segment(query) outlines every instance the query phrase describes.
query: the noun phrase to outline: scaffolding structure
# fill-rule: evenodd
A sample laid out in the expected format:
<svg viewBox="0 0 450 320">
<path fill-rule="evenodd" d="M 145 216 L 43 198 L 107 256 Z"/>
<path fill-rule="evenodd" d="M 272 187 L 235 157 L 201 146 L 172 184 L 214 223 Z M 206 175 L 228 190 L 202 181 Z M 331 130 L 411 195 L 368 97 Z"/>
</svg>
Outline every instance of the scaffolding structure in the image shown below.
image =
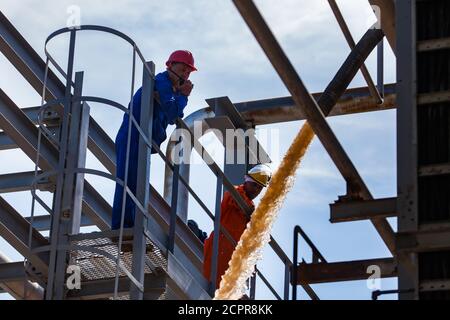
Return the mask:
<svg viewBox="0 0 450 320">
<path fill-rule="evenodd" d="M 223 172 L 192 133 L 194 121 L 202 121 L 202 130 L 249 129 L 259 125 L 297 120 L 307 120 L 347 183 L 347 193 L 330 206 L 330 223 L 369 219 L 393 256 L 383 258 L 352 261 L 328 262 L 301 227 L 294 226 L 294 250 L 292 260 L 272 236 L 270 246 L 283 264 L 284 287 L 282 293 L 277 292 L 258 267 L 250 282 L 250 298 L 256 295 L 256 276 L 261 279 L 278 300 L 297 300 L 297 286 L 301 286 L 312 300 L 320 299 L 310 285 L 320 283 L 368 279 L 368 266 L 377 265 L 381 271 L 380 277 L 398 277 L 398 290 L 375 291 L 372 297 L 396 293 L 400 299 L 450 299 L 450 213 L 449 209 L 450 145 L 449 117 L 450 27 L 450 4 L 444 0 L 368 0 L 380 10 L 380 19 L 356 44 L 335 0 L 328 1 L 349 46 L 350 53 L 322 94 L 310 94 L 253 2 L 249 0 L 233 0 L 235 5 L 290 93 L 288 97 L 233 103 L 228 97 L 206 99 L 208 107 L 176 121 L 176 127 L 191 133 L 187 138 L 217 178 L 215 212 L 211 212 L 189 185 L 190 174 L 189 163 L 178 164 L 172 157 L 176 139 L 171 139 L 165 153 L 151 140 L 155 65 L 144 58 L 136 43 L 126 35 L 114 29 L 89 25 L 75 29 L 65 28 L 54 32 L 46 39 L 45 62 L 0 11 L 0 51 L 43 98 L 39 107 L 19 108 L 0 88 L 0 151 L 19 148 L 35 163 L 35 171 L 0 175 L 0 193 L 30 190 L 33 196 L 33 209 L 36 202 L 48 211 L 48 215 L 25 217 L 0 196 L 0 235 L 24 257 L 24 261 L 12 262 L 0 252 L 0 287 L 17 299 L 211 299 L 215 290 L 215 281 L 210 282 L 202 276 L 203 245 L 187 225 L 188 200 L 191 195 L 214 222 L 214 232 L 228 234 L 220 225 L 220 204 L 224 190 L 229 191 L 242 210 L 250 215 L 251 210 L 232 186 L 241 183 L 251 161 L 266 163 L 271 161 L 258 142 L 248 143 L 241 149 L 228 150 L 224 140 L 225 154 L 242 152 L 246 154 L 246 164 L 225 164 Z M 329 125 L 326 117 L 347 114 L 393 109 L 397 109 L 397 171 L 398 195 L 390 198 L 374 199 L 365 183 Z M 133 98 L 136 60 L 143 64 L 141 119 L 134 119 L 132 109 L 105 98 L 83 96 L 83 72 L 73 70 L 77 34 L 86 30 L 112 34 L 124 40 L 132 49 L 133 66 L 130 93 Z M 138 189 L 134 195 L 126 181 L 116 178 L 116 155 L 113 141 L 91 116 L 89 102 L 101 103 L 128 113 L 129 125 L 137 128 L 139 133 Z M 85 174 L 98 175 L 125 186 L 123 196 L 129 195 L 137 206 L 134 228 L 124 229 L 110 230 L 111 206 L 84 178 Z M 153 147 L 165 164 L 164 194 L 160 195 L 149 183 L 150 167 L 150 151 Z M 383 40 L 385 36 L 397 58 L 397 84 L 383 84 Z M 47 43 L 63 34 L 70 34 L 67 69 L 63 70 L 47 49 Z M 298 241 L 299 234 L 313 250 L 312 263 L 299 262 Z M 378 56 L 376 85 L 363 62 L 377 46 Z M 99 160 L 108 172 L 85 168 L 87 149 Z M 79 288 L 70 288 L 70 266 L 79 266 L 81 283 Z M 363 75 L 368 87 L 347 89 L 359 69 Z M 48 206 L 38 195 L 37 190 L 49 192 L 54 196 L 52 206 Z M 217 243 L 214 247 L 211 278 L 215 279 L 218 250 Z M 398 231 L 394 232 L 387 220 L 388 216 L 398 218 Z M 80 233 L 81 226 L 96 226 L 100 232 Z M 122 245 L 127 242 L 133 245 L 132 252 L 121 252 Z M 43 237 L 41 231 L 50 231 L 50 237 Z M 59 73 L 67 82 L 62 82 L 53 70 Z"/>
</svg>

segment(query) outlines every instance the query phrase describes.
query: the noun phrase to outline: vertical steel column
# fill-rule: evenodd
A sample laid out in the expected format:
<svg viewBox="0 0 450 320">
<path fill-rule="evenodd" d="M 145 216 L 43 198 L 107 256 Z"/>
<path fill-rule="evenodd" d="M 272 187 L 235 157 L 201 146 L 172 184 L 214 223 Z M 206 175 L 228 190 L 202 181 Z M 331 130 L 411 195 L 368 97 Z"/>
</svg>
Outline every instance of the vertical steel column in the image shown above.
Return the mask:
<svg viewBox="0 0 450 320">
<path fill-rule="evenodd" d="M 86 121 L 86 112 L 83 108 L 83 104 L 78 98 L 82 96 L 82 92 L 83 72 L 77 72 L 75 76 L 75 85 L 73 98 L 70 113 L 68 145 L 66 159 L 66 172 L 64 180 L 64 188 L 62 208 L 62 221 L 68 224 L 64 234 L 78 234 L 80 230 L 82 200 L 84 179 L 84 174 L 72 172 L 81 164 L 81 168 L 85 166 L 87 147 L 87 132 L 89 124 L 89 117 Z M 81 121 L 84 116 L 84 123 Z M 88 117 L 90 112 L 87 112 Z M 81 129 L 85 131 L 84 133 Z"/>
<path fill-rule="evenodd" d="M 285 265 L 284 288 L 284 294 L 283 299 L 285 300 L 289 300 L 289 289 L 290 271 L 290 267 L 286 260 L 285 262 L 284 260 Z"/>
<path fill-rule="evenodd" d="M 413 232 L 418 230 L 418 176 L 417 125 L 417 92 L 416 59 L 416 0 L 397 1 L 396 19 L 397 23 L 397 56 L 401 57 L 397 61 L 397 174 L 398 192 L 397 201 L 398 223 L 398 232 Z M 417 254 L 410 254 L 409 259 L 413 262 L 411 266 L 416 269 L 409 273 L 404 264 L 399 259 L 398 282 L 398 289 L 404 291 L 415 287 L 414 293 L 399 293 L 399 299 L 418 299 L 418 283 Z"/>
<path fill-rule="evenodd" d="M 180 165 L 175 163 L 173 173 L 172 190 L 171 209 L 170 213 L 169 236 L 168 251 L 173 254 L 175 245 L 176 227 L 177 211 L 179 184 L 179 177 Z"/>
<path fill-rule="evenodd" d="M 81 207 L 82 195 L 76 199 L 80 202 L 76 205 L 78 212 L 74 212 L 75 204 L 74 199 L 76 173 L 74 172 L 78 163 L 78 152 L 80 132 L 81 112 L 81 105 L 79 101 L 75 102 L 71 101 L 69 106 L 70 112 L 69 117 L 66 118 L 69 124 L 69 133 L 67 141 L 67 151 L 65 155 L 65 163 L 63 179 L 63 188 L 61 210 L 58 240 L 58 246 L 65 246 L 69 245 L 68 235 L 74 232 L 78 233 L 80 228 L 81 212 Z M 69 262 L 69 252 L 65 249 L 59 247 L 57 257 L 55 291 L 55 299 L 63 299 L 65 294 L 65 278 L 67 266 Z M 73 98 L 79 98 L 82 93 L 83 72 L 77 72 L 75 76 L 75 85 Z M 86 153 L 85 149 L 83 155 L 85 162 Z M 87 148 L 87 141 L 85 145 Z"/>
<path fill-rule="evenodd" d="M 298 235 L 300 231 L 300 227 L 296 226 L 294 229 L 294 234 L 293 239 L 294 237 L 293 250 L 293 256 L 292 277 L 291 282 L 292 284 L 292 300 L 297 300 L 297 285 L 298 257 Z"/>
<path fill-rule="evenodd" d="M 69 55 L 68 60 L 66 85 L 63 120 L 60 137 L 59 156 L 58 170 L 56 190 L 53 200 L 53 206 L 52 227 L 50 233 L 50 258 L 49 271 L 46 295 L 46 300 L 59 299 L 63 298 L 66 255 L 65 252 L 58 253 L 58 246 L 64 238 L 60 231 L 62 202 L 64 183 L 64 174 L 69 126 L 69 122 L 71 101 L 71 88 L 73 71 L 76 31 L 72 30 L 70 34 Z"/>
<path fill-rule="evenodd" d="M 80 109 L 79 115 L 80 121 L 79 133 L 77 142 L 78 144 L 78 150 L 76 168 L 85 168 L 88 142 L 89 125 L 90 113 L 89 115 L 90 107 L 85 103 L 79 103 L 81 104 L 76 104 Z M 75 185 L 74 189 L 71 227 L 70 234 L 78 234 L 80 231 L 82 215 L 82 207 L 84 188 L 84 173 L 79 172 L 75 174 Z M 78 96 L 75 92 L 76 97 L 81 96 L 81 91 Z M 77 78 L 75 84 L 77 85 Z M 75 88 L 77 91 L 77 86 Z"/>
<path fill-rule="evenodd" d="M 256 272 L 251 276 L 250 281 L 250 299 L 253 300 L 255 299 L 256 295 L 256 282 L 257 272 Z M 256 270 L 256 265 L 255 268 Z"/>
<path fill-rule="evenodd" d="M 215 211 L 214 222 L 214 229 L 213 248 L 212 253 L 211 272 L 210 293 L 213 297 L 216 289 L 216 281 L 218 270 L 217 271 L 218 263 L 219 245 L 221 218 L 221 209 L 222 193 L 222 189 L 223 181 L 222 176 L 219 175 L 217 178 L 216 193 Z"/>
<path fill-rule="evenodd" d="M 152 141 L 153 110 L 154 100 L 153 94 L 154 90 L 154 79 L 155 65 L 152 61 L 146 63 L 143 68 L 142 94 L 141 103 L 140 126 L 144 134 L 148 139 L 148 141 Z M 137 211 L 135 216 L 135 220 L 133 232 L 133 253 L 132 274 L 140 284 L 144 285 L 144 262 L 146 247 L 145 231 L 147 224 L 147 220 L 142 211 L 136 206 Z M 144 209 L 148 209 L 149 196 L 150 192 L 149 187 L 151 156 L 151 146 L 147 146 L 143 138 L 139 135 L 138 163 L 137 174 L 137 181 L 136 198 L 143 205 Z M 143 300 L 143 292 L 131 281 L 130 294 L 131 300 Z M 151 70 L 151 74 L 147 69 L 146 66 Z"/>
<path fill-rule="evenodd" d="M 383 97 L 384 99 L 384 40 L 385 39 L 381 40 L 377 46 L 377 83 L 378 91 L 382 99 Z"/>
</svg>

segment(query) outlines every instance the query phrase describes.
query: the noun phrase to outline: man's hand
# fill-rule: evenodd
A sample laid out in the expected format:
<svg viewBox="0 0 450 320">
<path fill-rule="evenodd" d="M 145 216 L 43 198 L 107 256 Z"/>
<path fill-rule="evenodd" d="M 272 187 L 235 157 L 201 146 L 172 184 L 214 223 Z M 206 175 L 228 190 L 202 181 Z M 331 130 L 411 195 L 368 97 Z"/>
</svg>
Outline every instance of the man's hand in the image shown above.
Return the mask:
<svg viewBox="0 0 450 320">
<path fill-rule="evenodd" d="M 182 95 L 189 96 L 193 88 L 193 85 L 191 81 L 190 80 L 186 80 L 183 85 L 179 86 L 179 88 L 178 88 Z"/>
</svg>

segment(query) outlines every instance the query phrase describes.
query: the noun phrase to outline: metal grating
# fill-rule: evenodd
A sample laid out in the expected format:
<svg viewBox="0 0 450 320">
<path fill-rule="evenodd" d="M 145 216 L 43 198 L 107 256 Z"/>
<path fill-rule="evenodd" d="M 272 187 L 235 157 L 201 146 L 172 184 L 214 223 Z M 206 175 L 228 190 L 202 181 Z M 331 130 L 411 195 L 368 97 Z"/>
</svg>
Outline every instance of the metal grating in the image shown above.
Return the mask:
<svg viewBox="0 0 450 320">
<path fill-rule="evenodd" d="M 114 278 L 116 274 L 116 261 L 108 257 L 87 251 L 81 250 L 76 250 L 71 252 L 71 258 L 76 264 L 80 266 L 81 271 L 82 281 L 86 281 L 104 279 Z M 146 265 L 145 263 L 144 271 L 146 274 L 158 272 L 163 270 L 167 271 L 167 261 L 159 248 L 147 238 L 146 240 L 147 246 L 152 248 L 145 255 Z M 95 248 L 117 257 L 118 251 L 118 245 L 106 237 L 101 237 L 101 238 L 77 241 L 74 241 L 72 244 L 89 248 Z M 120 255 L 120 259 L 125 268 L 131 273 L 132 263 L 132 252 L 122 252 Z M 120 278 L 126 275 L 121 269 L 119 273 Z"/>
</svg>

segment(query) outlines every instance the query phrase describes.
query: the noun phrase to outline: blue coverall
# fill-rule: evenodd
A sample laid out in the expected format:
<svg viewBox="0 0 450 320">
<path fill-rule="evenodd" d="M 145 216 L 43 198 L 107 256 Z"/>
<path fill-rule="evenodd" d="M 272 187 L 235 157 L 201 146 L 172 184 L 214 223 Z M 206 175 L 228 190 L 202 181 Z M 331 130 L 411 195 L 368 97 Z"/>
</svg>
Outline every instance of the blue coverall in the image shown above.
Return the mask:
<svg viewBox="0 0 450 320">
<path fill-rule="evenodd" d="M 187 96 L 174 91 L 167 71 L 155 75 L 155 90 L 159 95 L 160 104 L 155 99 L 154 104 L 152 134 L 152 138 L 158 146 L 167 138 L 166 131 L 168 124 L 173 125 L 178 117 L 183 118 L 183 111 L 187 104 L 188 100 Z M 119 179 L 124 180 L 125 176 L 125 168 L 127 144 L 128 124 L 128 115 L 125 114 L 120 128 L 115 141 L 116 159 L 116 174 Z M 131 135 L 127 185 L 133 193 L 136 194 L 137 167 L 139 140 L 139 134 L 136 128 L 132 124 Z M 112 221 L 112 230 L 120 229 L 122 204 L 123 188 L 120 184 L 116 184 L 113 204 Z M 124 228 L 130 228 L 134 226 L 134 222 L 136 207 L 131 198 L 127 194 L 126 198 L 124 224 Z M 138 89 L 133 98 L 133 114 L 138 123 L 140 123 L 140 115 L 142 88 Z M 151 153 L 157 153 L 152 147 Z"/>
</svg>

